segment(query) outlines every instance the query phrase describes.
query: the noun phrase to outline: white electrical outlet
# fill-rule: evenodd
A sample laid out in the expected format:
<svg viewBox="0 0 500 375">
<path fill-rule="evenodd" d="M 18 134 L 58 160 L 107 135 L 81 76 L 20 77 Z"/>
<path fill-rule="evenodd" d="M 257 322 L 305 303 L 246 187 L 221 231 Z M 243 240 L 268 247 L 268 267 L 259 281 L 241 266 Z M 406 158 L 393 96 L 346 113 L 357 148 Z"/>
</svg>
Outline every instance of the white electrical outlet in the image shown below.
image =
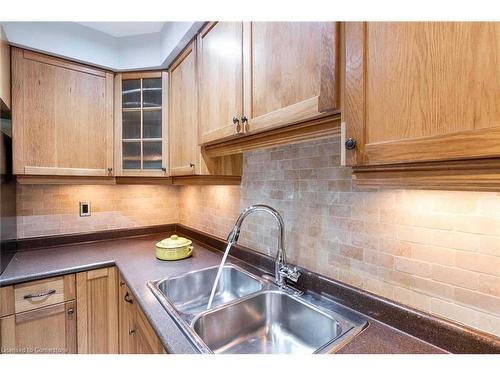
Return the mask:
<svg viewBox="0 0 500 375">
<path fill-rule="evenodd" d="M 79 202 L 80 212 L 80 217 L 92 216 L 91 215 L 91 206 L 90 202 Z"/>
</svg>

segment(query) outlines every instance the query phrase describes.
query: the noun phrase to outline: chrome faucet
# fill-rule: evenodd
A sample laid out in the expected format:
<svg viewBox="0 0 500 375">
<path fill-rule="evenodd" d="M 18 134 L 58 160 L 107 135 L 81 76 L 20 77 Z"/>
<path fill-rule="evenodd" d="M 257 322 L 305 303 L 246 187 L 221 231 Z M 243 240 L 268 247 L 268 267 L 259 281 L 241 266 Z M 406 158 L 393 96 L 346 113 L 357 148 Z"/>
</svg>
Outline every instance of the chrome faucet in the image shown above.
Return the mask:
<svg viewBox="0 0 500 375">
<path fill-rule="evenodd" d="M 227 242 L 229 247 L 231 247 L 237 243 L 239 237 L 241 226 L 245 218 L 253 212 L 262 211 L 268 212 L 275 218 L 278 225 L 278 248 L 275 263 L 275 281 L 280 289 L 291 289 L 295 292 L 299 292 L 292 288 L 286 285 L 286 279 L 296 282 L 301 274 L 296 267 L 292 267 L 286 263 L 286 256 L 284 246 L 284 223 L 282 218 L 278 211 L 268 205 L 259 204 L 250 206 L 243 211 L 238 218 L 232 230 L 228 236 Z"/>
</svg>

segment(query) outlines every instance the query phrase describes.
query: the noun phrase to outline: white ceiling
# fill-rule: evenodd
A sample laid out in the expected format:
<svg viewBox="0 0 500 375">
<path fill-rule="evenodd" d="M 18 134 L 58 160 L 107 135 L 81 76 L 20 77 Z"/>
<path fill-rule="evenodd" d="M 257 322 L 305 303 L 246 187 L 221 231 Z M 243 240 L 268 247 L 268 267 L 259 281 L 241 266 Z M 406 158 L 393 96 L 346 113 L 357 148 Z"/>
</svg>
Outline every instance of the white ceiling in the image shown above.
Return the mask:
<svg viewBox="0 0 500 375">
<path fill-rule="evenodd" d="M 153 33 L 157 33 L 162 29 L 166 22 L 77 22 L 80 24 L 85 26 L 105 33 L 111 36 L 116 37 L 123 37 L 130 36 Z"/>
<path fill-rule="evenodd" d="M 11 45 L 45 53 L 55 56 L 117 71 L 165 69 L 188 43 L 205 23 L 201 21 L 193 22 L 184 22 L 177 21 L 173 22 L 0 22 Z"/>
</svg>

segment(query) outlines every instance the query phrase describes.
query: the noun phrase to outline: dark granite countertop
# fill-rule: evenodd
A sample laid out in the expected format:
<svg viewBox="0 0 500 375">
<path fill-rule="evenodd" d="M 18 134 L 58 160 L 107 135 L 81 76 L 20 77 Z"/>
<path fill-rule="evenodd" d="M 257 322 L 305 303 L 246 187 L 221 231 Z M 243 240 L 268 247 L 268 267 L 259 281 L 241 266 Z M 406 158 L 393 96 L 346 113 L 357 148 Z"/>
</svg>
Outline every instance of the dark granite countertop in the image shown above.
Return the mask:
<svg viewBox="0 0 500 375">
<path fill-rule="evenodd" d="M 167 313 L 147 286 L 147 282 L 218 264 L 223 254 L 196 242 L 194 254 L 191 258 L 172 262 L 160 261 L 155 258 L 155 243 L 168 235 L 164 233 L 159 234 L 70 245 L 43 249 L 18 252 L 0 277 L 0 285 L 3 286 L 42 278 L 71 273 L 107 266 L 116 265 L 133 293 L 167 351 L 174 354 L 197 353 L 190 342 Z M 446 351 L 366 316 L 370 326 L 337 352 L 341 353 L 446 353 Z M 237 264 L 243 261 L 231 257 L 231 262 Z"/>
</svg>

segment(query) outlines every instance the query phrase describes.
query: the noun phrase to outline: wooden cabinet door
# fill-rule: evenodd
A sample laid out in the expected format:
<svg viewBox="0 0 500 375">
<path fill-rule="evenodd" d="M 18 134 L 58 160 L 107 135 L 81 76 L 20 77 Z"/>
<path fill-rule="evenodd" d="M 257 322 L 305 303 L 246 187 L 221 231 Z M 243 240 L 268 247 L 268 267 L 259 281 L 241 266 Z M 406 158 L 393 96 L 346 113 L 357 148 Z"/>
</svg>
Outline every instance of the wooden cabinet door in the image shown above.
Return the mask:
<svg viewBox="0 0 500 375">
<path fill-rule="evenodd" d="M 244 25 L 244 114 L 248 119 L 248 132 L 253 133 L 314 119 L 330 114 L 339 112 L 339 66 L 338 61 L 339 45 L 339 24 L 330 22 L 251 22 Z"/>
<path fill-rule="evenodd" d="M 0 98 L 3 103 L 3 105 L 0 102 L 0 110 L 9 109 L 11 108 L 11 88 L 10 55 L 10 46 L 8 42 L 2 26 L 0 26 Z M 7 108 L 4 108 L 4 104 Z"/>
<path fill-rule="evenodd" d="M 500 58 L 500 23 L 458 22 L 371 22 L 367 23 L 345 23 L 345 109 L 346 137 L 356 139 L 356 148 L 347 151 L 347 163 L 356 166 L 470 159 L 500 156 L 500 71 L 498 65 Z"/>
<path fill-rule="evenodd" d="M 136 317 L 135 300 L 127 285 L 120 277 L 119 298 L 119 350 L 120 354 L 134 354 L 137 352 L 137 348 L 135 336 L 136 326 Z"/>
<path fill-rule="evenodd" d="M 202 174 L 201 157 L 201 152 L 198 142 L 198 114 L 197 93 L 196 70 L 196 42 L 194 39 L 172 65 L 169 69 L 169 131 L 170 137 L 169 148 L 170 172 L 171 176 Z"/>
<path fill-rule="evenodd" d="M 240 121 L 243 114 L 243 56 L 242 52 L 243 42 L 243 22 L 211 22 L 200 33 L 197 40 L 199 81 L 199 110 L 200 144 L 224 139 L 235 135 L 235 124 L 232 119 Z"/>
<path fill-rule="evenodd" d="M 136 346 L 136 350 L 137 354 L 159 354 L 166 353 L 162 345 L 155 332 L 149 323 L 143 312 L 141 308 L 137 304 L 136 309 L 136 325 L 135 332 Z"/>
<path fill-rule="evenodd" d="M 118 320 L 118 281 L 117 270 L 114 266 L 85 272 L 81 272 L 76 275 L 77 309 L 78 345 L 78 353 L 100 354 L 103 353 L 119 353 Z"/>
<path fill-rule="evenodd" d="M 120 354 L 157 354 L 166 353 L 154 330 L 149 323 L 142 310 L 136 301 L 132 293 L 120 275 L 119 322 Z"/>
<path fill-rule="evenodd" d="M 166 71 L 156 71 L 154 72 L 139 72 L 119 73 L 115 75 L 115 97 L 114 128 L 115 146 L 114 167 L 116 176 L 131 176 L 164 177 L 168 176 L 168 137 L 167 114 L 168 100 L 167 96 L 168 88 L 168 75 Z"/>
<path fill-rule="evenodd" d="M 12 48 L 12 111 L 14 174 L 39 175 L 105 176 L 111 175 L 113 164 L 113 73 L 17 48 Z"/>
<path fill-rule="evenodd" d="M 4 317 L 0 319 L 0 345 L 2 352 L 8 354 L 22 353 L 31 354 L 43 353 L 50 354 L 76 353 L 77 342 L 76 327 L 76 312 L 75 301 L 73 300 L 17 314 Z"/>
</svg>

